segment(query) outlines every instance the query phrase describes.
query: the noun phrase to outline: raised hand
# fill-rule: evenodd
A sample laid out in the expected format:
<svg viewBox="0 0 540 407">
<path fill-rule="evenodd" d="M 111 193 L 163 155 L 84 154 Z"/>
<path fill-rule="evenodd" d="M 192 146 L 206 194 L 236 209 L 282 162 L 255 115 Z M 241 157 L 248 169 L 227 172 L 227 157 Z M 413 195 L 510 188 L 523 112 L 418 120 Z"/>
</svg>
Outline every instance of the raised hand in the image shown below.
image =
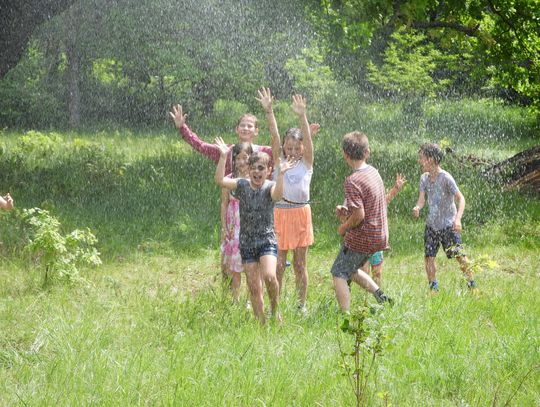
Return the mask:
<svg viewBox="0 0 540 407">
<path fill-rule="evenodd" d="M 396 178 L 395 185 L 399 191 L 403 187 L 406 182 L 406 179 L 404 175 L 400 173 L 398 173 L 397 175 L 396 173 Z"/>
<path fill-rule="evenodd" d="M 5 205 L 4 209 L 9 210 L 11 210 L 12 209 L 14 205 L 13 204 L 13 200 L 10 194 L 11 193 L 7 193 L 3 198 L 5 201 Z"/>
<path fill-rule="evenodd" d="M 183 114 L 182 106 L 178 104 L 178 105 L 174 106 L 173 104 L 173 111 L 169 113 L 173 120 L 174 120 L 175 126 L 178 130 L 179 129 L 185 124 L 187 118 L 187 114 Z"/>
<path fill-rule="evenodd" d="M 228 146 L 223 140 L 221 137 L 216 137 L 215 140 L 215 145 L 219 148 L 221 156 L 222 155 L 227 155 L 230 150 L 233 147 Z"/>
<path fill-rule="evenodd" d="M 256 98 L 261 104 L 264 110 L 267 112 L 272 109 L 272 105 L 273 99 L 271 92 L 269 88 L 264 88 L 264 87 L 258 90 L 259 98 Z"/>
<path fill-rule="evenodd" d="M 301 95 L 297 94 L 298 95 L 293 95 L 292 100 L 293 98 L 292 107 L 293 112 L 300 116 L 306 114 L 307 107 L 307 103 L 305 98 Z"/>
<path fill-rule="evenodd" d="M 294 158 L 289 156 L 286 160 L 284 159 L 280 159 L 280 164 L 279 162 L 280 169 L 280 173 L 284 173 L 289 170 L 293 168 L 297 165 L 299 161 L 294 159 Z"/>
<path fill-rule="evenodd" d="M 309 125 L 310 129 L 310 133 L 312 137 L 316 135 L 320 129 L 321 127 L 319 123 L 312 123 Z"/>
</svg>

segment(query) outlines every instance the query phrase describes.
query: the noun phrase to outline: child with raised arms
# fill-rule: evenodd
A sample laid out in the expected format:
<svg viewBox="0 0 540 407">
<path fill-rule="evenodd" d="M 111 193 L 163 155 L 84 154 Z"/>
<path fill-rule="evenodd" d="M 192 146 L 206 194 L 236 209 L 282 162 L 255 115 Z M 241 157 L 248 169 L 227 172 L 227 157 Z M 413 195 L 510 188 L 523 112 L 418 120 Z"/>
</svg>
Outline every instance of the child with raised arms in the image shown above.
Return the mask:
<svg viewBox="0 0 540 407">
<path fill-rule="evenodd" d="M 419 196 L 416 204 L 412 211 L 413 217 L 418 218 L 421 210 L 424 206 L 427 198 L 429 209 L 424 234 L 425 267 L 430 289 L 432 293 L 438 292 L 439 286 L 436 276 L 436 265 L 435 260 L 439 247 L 442 246 L 448 258 L 456 258 L 467 281 L 468 287 L 472 289 L 476 288 L 476 283 L 473 278 L 473 274 L 470 269 L 467 257 L 463 251 L 461 237 L 462 226 L 461 221 L 465 206 L 465 199 L 451 174 L 441 168 L 440 163 L 443 157 L 443 152 L 437 144 L 427 143 L 420 146 L 418 161 L 424 172 L 421 176 Z"/>
<path fill-rule="evenodd" d="M 239 201 L 240 219 L 240 228 L 239 245 L 243 268 L 246 274 L 247 282 L 254 315 L 261 323 L 265 322 L 262 282 L 264 279 L 269 295 L 272 315 L 280 321 L 281 317 L 278 312 L 279 294 L 279 287 L 276 276 L 277 244 L 275 235 L 273 214 L 274 202 L 280 200 L 283 194 L 284 174 L 294 166 L 292 160 L 283 161 L 279 162 L 280 172 L 275 182 L 267 179 L 271 169 L 269 156 L 262 152 L 253 153 L 248 159 L 249 171 L 249 179 L 225 177 L 225 162 L 230 149 L 221 138 L 216 138 L 216 145 L 221 151 L 220 157 L 215 174 L 215 182 L 222 187 L 230 190 L 234 190 L 234 194 Z"/>
<path fill-rule="evenodd" d="M 292 109 L 299 119 L 299 128 L 288 129 L 285 133 L 282 145 L 272 106 L 273 99 L 269 89 L 262 88 L 259 92 L 259 100 L 265 111 L 272 140 L 272 149 L 274 163 L 281 159 L 291 159 L 297 163 L 294 168 L 288 171 L 284 178 L 284 190 L 282 199 L 276 203 L 274 211 L 275 225 L 278 245 L 277 276 L 281 291 L 283 284 L 283 277 L 289 250 L 293 252 L 293 267 L 298 295 L 298 309 L 306 313 L 306 302 L 308 286 L 307 255 L 309 246 L 314 242 L 310 202 L 310 185 L 313 173 L 314 151 L 310 127 L 307 118 L 307 107 L 306 100 L 300 95 L 293 95 Z M 280 176 L 279 167 L 274 173 L 274 178 Z"/>
<path fill-rule="evenodd" d="M 239 200 L 232 195 L 230 190 L 226 188 L 222 188 L 221 199 L 221 253 L 225 272 L 231 279 L 231 286 L 233 298 L 233 302 L 238 303 L 240 296 L 242 265 L 239 246 L 240 220 L 239 207 Z M 235 144 L 232 149 L 233 172 L 227 176 L 233 178 L 240 178 L 249 179 L 249 174 L 248 159 L 253 152 L 251 143 L 244 142 Z"/>
<path fill-rule="evenodd" d="M 182 138 L 196 151 L 215 162 L 217 164 L 220 157 L 220 149 L 214 144 L 208 143 L 199 138 L 186 124 L 187 116 L 184 112 L 182 106 L 178 104 L 173 106 L 172 111 L 169 113 Z M 253 151 L 262 151 L 272 156 L 272 149 L 268 146 L 260 146 L 252 143 L 259 132 L 257 116 L 247 113 L 242 115 L 239 119 L 235 130 L 238 137 L 238 142 L 244 142 L 251 143 Z M 221 264 L 222 276 L 225 283 L 230 281 L 229 273 L 223 257 L 221 257 Z M 226 159 L 225 166 L 225 173 L 229 174 L 233 171 L 232 158 L 232 149 Z"/>
</svg>

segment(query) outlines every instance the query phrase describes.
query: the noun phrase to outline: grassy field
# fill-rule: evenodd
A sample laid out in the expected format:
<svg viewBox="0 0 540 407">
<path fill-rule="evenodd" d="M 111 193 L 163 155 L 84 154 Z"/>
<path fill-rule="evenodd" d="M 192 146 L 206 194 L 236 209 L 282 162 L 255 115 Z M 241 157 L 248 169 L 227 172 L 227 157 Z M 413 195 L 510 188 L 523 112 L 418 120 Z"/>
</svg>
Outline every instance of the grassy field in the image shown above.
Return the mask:
<svg viewBox="0 0 540 407">
<path fill-rule="evenodd" d="M 308 315 L 297 314 L 292 272 L 288 270 L 282 301 L 283 324 L 258 325 L 245 305 L 245 288 L 241 305 L 233 305 L 220 283 L 218 243 L 218 189 L 212 184 L 213 164 L 187 149 L 172 129 L 147 133 L 99 130 L 80 133 L 23 132 L 3 130 L 0 160 L 1 192 L 11 191 L 18 208 L 44 207 L 60 220 L 63 232 L 88 227 L 97 235 L 103 266 L 80 270 L 81 280 L 43 285 L 43 269 L 24 249 L 18 212 L 0 214 L 0 406 L 140 405 L 323 406 L 355 405 L 355 397 L 343 369 L 340 348 L 352 350 L 352 338 L 339 330 L 344 317 L 337 311 L 329 271 L 340 244 L 331 210 L 342 200 L 341 183 L 348 170 L 340 159 L 339 139 L 346 130 L 336 119 L 325 124 L 316 141 L 316 165 L 312 191 L 316 243 L 309 256 L 310 287 Z M 397 171 L 405 173 L 409 182 L 389 208 L 392 251 L 387 253 L 382 286 L 395 300 L 394 307 L 373 308 L 369 326 L 383 334 L 383 348 L 369 382 L 368 406 L 540 406 L 540 280 L 540 203 L 538 199 L 509 190 L 480 176 L 482 169 L 462 158 L 471 154 L 488 161 L 498 161 L 539 142 L 534 121 L 520 110 L 469 102 L 455 103 L 428 106 L 425 121 L 408 130 L 398 109 L 389 105 L 362 106 L 363 127 L 372 139 L 372 160 L 389 188 Z M 420 171 L 415 161 L 418 144 L 430 140 L 448 142 L 455 151 L 442 165 L 454 175 L 467 200 L 463 239 L 472 260 L 483 270 L 478 272 L 479 293 L 469 293 L 454 261 L 438 256 L 440 295 L 428 296 L 422 253 L 423 221 L 414 222 L 408 213 L 415 202 Z M 353 308 L 374 299 L 353 287 Z M 216 134 L 200 132 L 209 141 Z M 260 142 L 268 142 L 264 127 Z"/>
</svg>

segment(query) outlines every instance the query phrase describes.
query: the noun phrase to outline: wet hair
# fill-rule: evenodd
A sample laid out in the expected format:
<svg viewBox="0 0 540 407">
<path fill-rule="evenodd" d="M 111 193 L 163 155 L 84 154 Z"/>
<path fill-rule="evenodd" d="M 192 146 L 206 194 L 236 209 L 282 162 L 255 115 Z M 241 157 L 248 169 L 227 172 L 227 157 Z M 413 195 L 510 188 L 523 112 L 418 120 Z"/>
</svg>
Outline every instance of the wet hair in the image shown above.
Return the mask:
<svg viewBox="0 0 540 407">
<path fill-rule="evenodd" d="M 369 144 L 367 136 L 363 133 L 358 131 L 354 131 L 346 134 L 343 138 L 342 144 L 342 148 L 344 152 L 350 159 L 355 160 L 363 160 L 367 157 L 369 150 Z"/>
<path fill-rule="evenodd" d="M 258 151 L 260 152 L 253 152 L 250 156 L 248 160 L 248 164 L 250 167 L 254 164 L 260 162 L 264 164 L 268 167 L 270 166 L 271 160 L 270 156 L 267 153 Z"/>
<path fill-rule="evenodd" d="M 232 149 L 232 172 L 234 177 L 238 176 L 237 175 L 236 163 L 236 159 L 239 154 L 244 151 L 250 156 L 254 153 L 253 152 L 252 144 L 247 142 L 239 142 L 234 145 Z"/>
<path fill-rule="evenodd" d="M 284 146 L 286 141 L 289 139 L 296 141 L 302 142 L 303 141 L 303 137 L 301 132 L 300 129 L 296 128 L 289 128 L 285 133 L 284 138 L 283 136 L 282 146 Z"/>
<path fill-rule="evenodd" d="M 236 127 L 238 127 L 243 119 L 248 118 L 250 118 L 254 120 L 255 128 L 259 128 L 258 124 L 258 120 L 256 116 L 254 114 L 248 113 L 244 113 L 246 114 L 241 115 L 237 123 Z"/>
<path fill-rule="evenodd" d="M 426 143 L 420 146 L 419 153 L 423 155 L 424 157 L 433 159 L 433 160 L 436 164 L 440 163 L 444 156 L 444 154 L 440 147 L 437 144 L 433 143 Z"/>
</svg>

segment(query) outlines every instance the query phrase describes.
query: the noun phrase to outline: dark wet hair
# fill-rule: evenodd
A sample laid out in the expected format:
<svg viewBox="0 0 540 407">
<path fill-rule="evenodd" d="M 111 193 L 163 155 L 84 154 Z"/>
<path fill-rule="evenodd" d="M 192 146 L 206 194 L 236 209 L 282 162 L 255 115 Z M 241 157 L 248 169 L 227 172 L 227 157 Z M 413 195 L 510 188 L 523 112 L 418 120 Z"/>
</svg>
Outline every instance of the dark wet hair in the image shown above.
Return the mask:
<svg viewBox="0 0 540 407">
<path fill-rule="evenodd" d="M 232 172 L 234 177 L 238 176 L 237 175 L 236 164 L 236 157 L 243 151 L 245 151 L 250 157 L 252 153 L 253 155 L 253 148 L 251 143 L 245 142 L 240 142 L 236 144 L 235 144 L 232 149 Z"/>
<path fill-rule="evenodd" d="M 303 136 L 299 128 L 289 128 L 285 133 L 285 134 L 283 138 L 282 145 L 283 147 L 287 139 L 291 139 L 295 141 L 299 141 L 302 142 L 303 140 Z"/>
<path fill-rule="evenodd" d="M 363 133 L 359 131 L 354 131 L 347 134 L 343 137 L 342 146 L 343 151 L 347 156 L 353 160 L 363 160 L 366 158 L 369 151 L 369 144 L 367 136 Z"/>
<path fill-rule="evenodd" d="M 259 128 L 258 124 L 258 120 L 256 116 L 254 114 L 248 113 L 244 113 L 246 114 L 241 115 L 239 119 L 238 120 L 236 127 L 238 127 L 243 119 L 246 118 L 250 118 L 254 119 L 255 127 L 255 128 Z"/>
<path fill-rule="evenodd" d="M 248 161 L 248 165 L 251 166 L 256 163 L 258 162 L 262 162 L 263 163 L 269 167 L 271 163 L 271 159 L 269 155 L 267 153 L 259 151 L 260 152 L 253 152 L 250 156 Z"/>
<path fill-rule="evenodd" d="M 427 158 L 431 158 L 437 164 L 439 164 L 443 158 L 444 157 L 444 153 L 438 145 L 439 144 L 431 143 L 426 143 L 420 146 L 419 153 L 421 154 Z"/>
</svg>

